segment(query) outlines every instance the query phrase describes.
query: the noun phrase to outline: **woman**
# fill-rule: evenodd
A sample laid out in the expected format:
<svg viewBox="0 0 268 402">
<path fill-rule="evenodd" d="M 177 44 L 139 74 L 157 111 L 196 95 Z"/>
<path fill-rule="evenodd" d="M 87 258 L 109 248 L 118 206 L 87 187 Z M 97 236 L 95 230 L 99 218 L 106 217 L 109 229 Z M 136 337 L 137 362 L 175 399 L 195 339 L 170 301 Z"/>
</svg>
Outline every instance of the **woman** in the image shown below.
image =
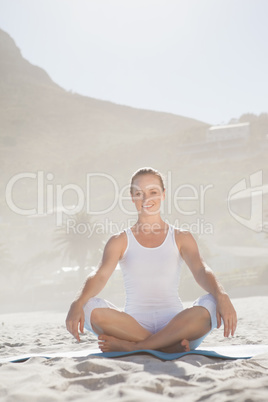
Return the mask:
<svg viewBox="0 0 268 402">
<path fill-rule="evenodd" d="M 182 231 L 163 221 L 160 214 L 161 204 L 165 197 L 164 180 L 159 172 L 151 168 L 141 168 L 132 177 L 130 190 L 132 199 L 138 212 L 138 219 L 135 225 L 110 238 L 105 247 L 99 268 L 94 276 L 88 278 L 79 296 L 71 305 L 66 321 L 67 328 L 79 342 L 78 326 L 83 333 L 84 327 L 98 336 L 100 349 L 104 352 L 111 351 L 126 351 L 146 349 L 160 350 L 169 353 L 180 352 L 195 349 L 215 327 L 219 328 L 224 322 L 224 336 L 234 335 L 237 323 L 236 312 L 228 296 L 211 270 L 200 256 L 196 242 L 190 232 Z M 183 259 L 189 267 L 196 281 L 208 294 L 199 298 L 191 308 L 184 309 L 178 294 L 179 278 Z M 126 292 L 126 305 L 123 312 L 109 302 L 96 296 L 104 287 L 119 262 L 122 270 Z"/>
</svg>

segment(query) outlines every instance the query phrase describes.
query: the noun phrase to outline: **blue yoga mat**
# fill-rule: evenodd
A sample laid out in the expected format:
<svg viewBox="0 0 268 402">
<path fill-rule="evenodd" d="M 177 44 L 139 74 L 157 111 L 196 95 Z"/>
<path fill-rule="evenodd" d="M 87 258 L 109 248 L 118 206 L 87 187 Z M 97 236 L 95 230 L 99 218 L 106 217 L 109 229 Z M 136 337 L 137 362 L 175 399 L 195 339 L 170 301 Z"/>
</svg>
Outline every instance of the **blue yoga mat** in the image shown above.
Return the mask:
<svg viewBox="0 0 268 402">
<path fill-rule="evenodd" d="M 33 357 L 42 357 L 48 359 L 62 357 L 72 358 L 83 357 L 94 357 L 113 358 L 139 354 L 148 354 L 165 361 L 169 361 L 178 359 L 184 356 L 191 355 L 191 354 L 232 360 L 233 359 L 248 359 L 258 355 L 268 353 L 268 345 L 234 345 L 230 346 L 224 346 L 206 347 L 206 349 L 197 348 L 197 349 L 187 352 L 179 353 L 168 353 L 152 350 L 140 350 L 129 352 L 107 352 L 103 353 L 98 349 L 88 349 L 77 351 L 72 351 L 52 353 L 45 353 L 45 352 L 25 354 L 24 355 L 10 356 L 0 358 L 0 364 L 10 362 L 23 362 Z"/>
</svg>

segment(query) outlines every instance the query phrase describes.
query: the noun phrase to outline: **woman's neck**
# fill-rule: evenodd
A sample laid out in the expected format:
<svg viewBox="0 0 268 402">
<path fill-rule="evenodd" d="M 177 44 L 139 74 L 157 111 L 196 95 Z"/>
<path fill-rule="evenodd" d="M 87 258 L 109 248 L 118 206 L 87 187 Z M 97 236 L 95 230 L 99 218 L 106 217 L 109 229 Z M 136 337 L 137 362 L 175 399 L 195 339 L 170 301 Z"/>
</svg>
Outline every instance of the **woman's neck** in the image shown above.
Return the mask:
<svg viewBox="0 0 268 402">
<path fill-rule="evenodd" d="M 139 216 L 137 223 L 133 226 L 135 226 L 141 229 L 142 228 L 144 232 L 150 232 L 160 230 L 165 228 L 167 224 L 163 221 L 160 215 L 156 216 L 149 216 L 143 217 Z"/>
</svg>

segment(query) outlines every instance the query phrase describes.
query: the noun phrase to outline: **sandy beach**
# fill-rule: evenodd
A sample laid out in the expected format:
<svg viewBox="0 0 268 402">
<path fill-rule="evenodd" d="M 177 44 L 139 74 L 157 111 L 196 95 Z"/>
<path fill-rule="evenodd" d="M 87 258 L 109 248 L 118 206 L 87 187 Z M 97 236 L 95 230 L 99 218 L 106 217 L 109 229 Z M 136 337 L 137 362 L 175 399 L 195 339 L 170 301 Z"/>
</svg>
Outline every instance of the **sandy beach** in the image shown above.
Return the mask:
<svg viewBox="0 0 268 402">
<path fill-rule="evenodd" d="M 174 361 L 166 361 L 144 354 L 109 359 L 101 357 L 55 358 L 48 360 L 41 357 L 33 357 L 23 363 L 5 363 L 0 366 L 0 399 L 6 401 L 107 401 L 119 401 L 127 402 L 146 401 L 165 401 L 177 399 L 188 401 L 267 401 L 268 389 L 268 353 L 246 360 L 225 360 L 195 355 L 189 355 Z M 95 337 L 87 331 L 82 335 L 80 344 L 65 330 L 65 312 L 27 312 L 27 313 L 0 314 L 1 340 L 0 358 L 29 353 L 50 353 L 69 350 L 76 351 L 91 348 L 96 349 L 98 345 Z M 227 339 L 223 338 L 222 329 L 214 330 L 201 346 L 253 344 L 268 344 L 267 322 L 262 318 L 268 316 L 268 297 L 252 297 L 250 298 L 232 299 L 238 314 L 238 327 L 235 337 Z"/>
</svg>

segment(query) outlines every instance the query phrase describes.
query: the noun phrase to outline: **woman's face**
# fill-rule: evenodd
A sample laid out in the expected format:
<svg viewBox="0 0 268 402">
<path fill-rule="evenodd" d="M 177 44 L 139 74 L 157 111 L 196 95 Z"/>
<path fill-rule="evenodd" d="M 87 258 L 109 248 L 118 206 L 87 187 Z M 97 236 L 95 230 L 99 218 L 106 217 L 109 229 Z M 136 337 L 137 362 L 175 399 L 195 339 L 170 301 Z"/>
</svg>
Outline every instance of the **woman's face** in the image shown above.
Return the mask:
<svg viewBox="0 0 268 402">
<path fill-rule="evenodd" d="M 152 174 L 143 174 L 145 175 L 140 175 L 134 180 L 132 188 L 132 200 L 135 204 L 137 211 L 142 214 L 153 215 L 160 212 L 161 203 L 165 196 L 165 191 L 162 190 L 160 179 L 156 176 Z"/>
</svg>

